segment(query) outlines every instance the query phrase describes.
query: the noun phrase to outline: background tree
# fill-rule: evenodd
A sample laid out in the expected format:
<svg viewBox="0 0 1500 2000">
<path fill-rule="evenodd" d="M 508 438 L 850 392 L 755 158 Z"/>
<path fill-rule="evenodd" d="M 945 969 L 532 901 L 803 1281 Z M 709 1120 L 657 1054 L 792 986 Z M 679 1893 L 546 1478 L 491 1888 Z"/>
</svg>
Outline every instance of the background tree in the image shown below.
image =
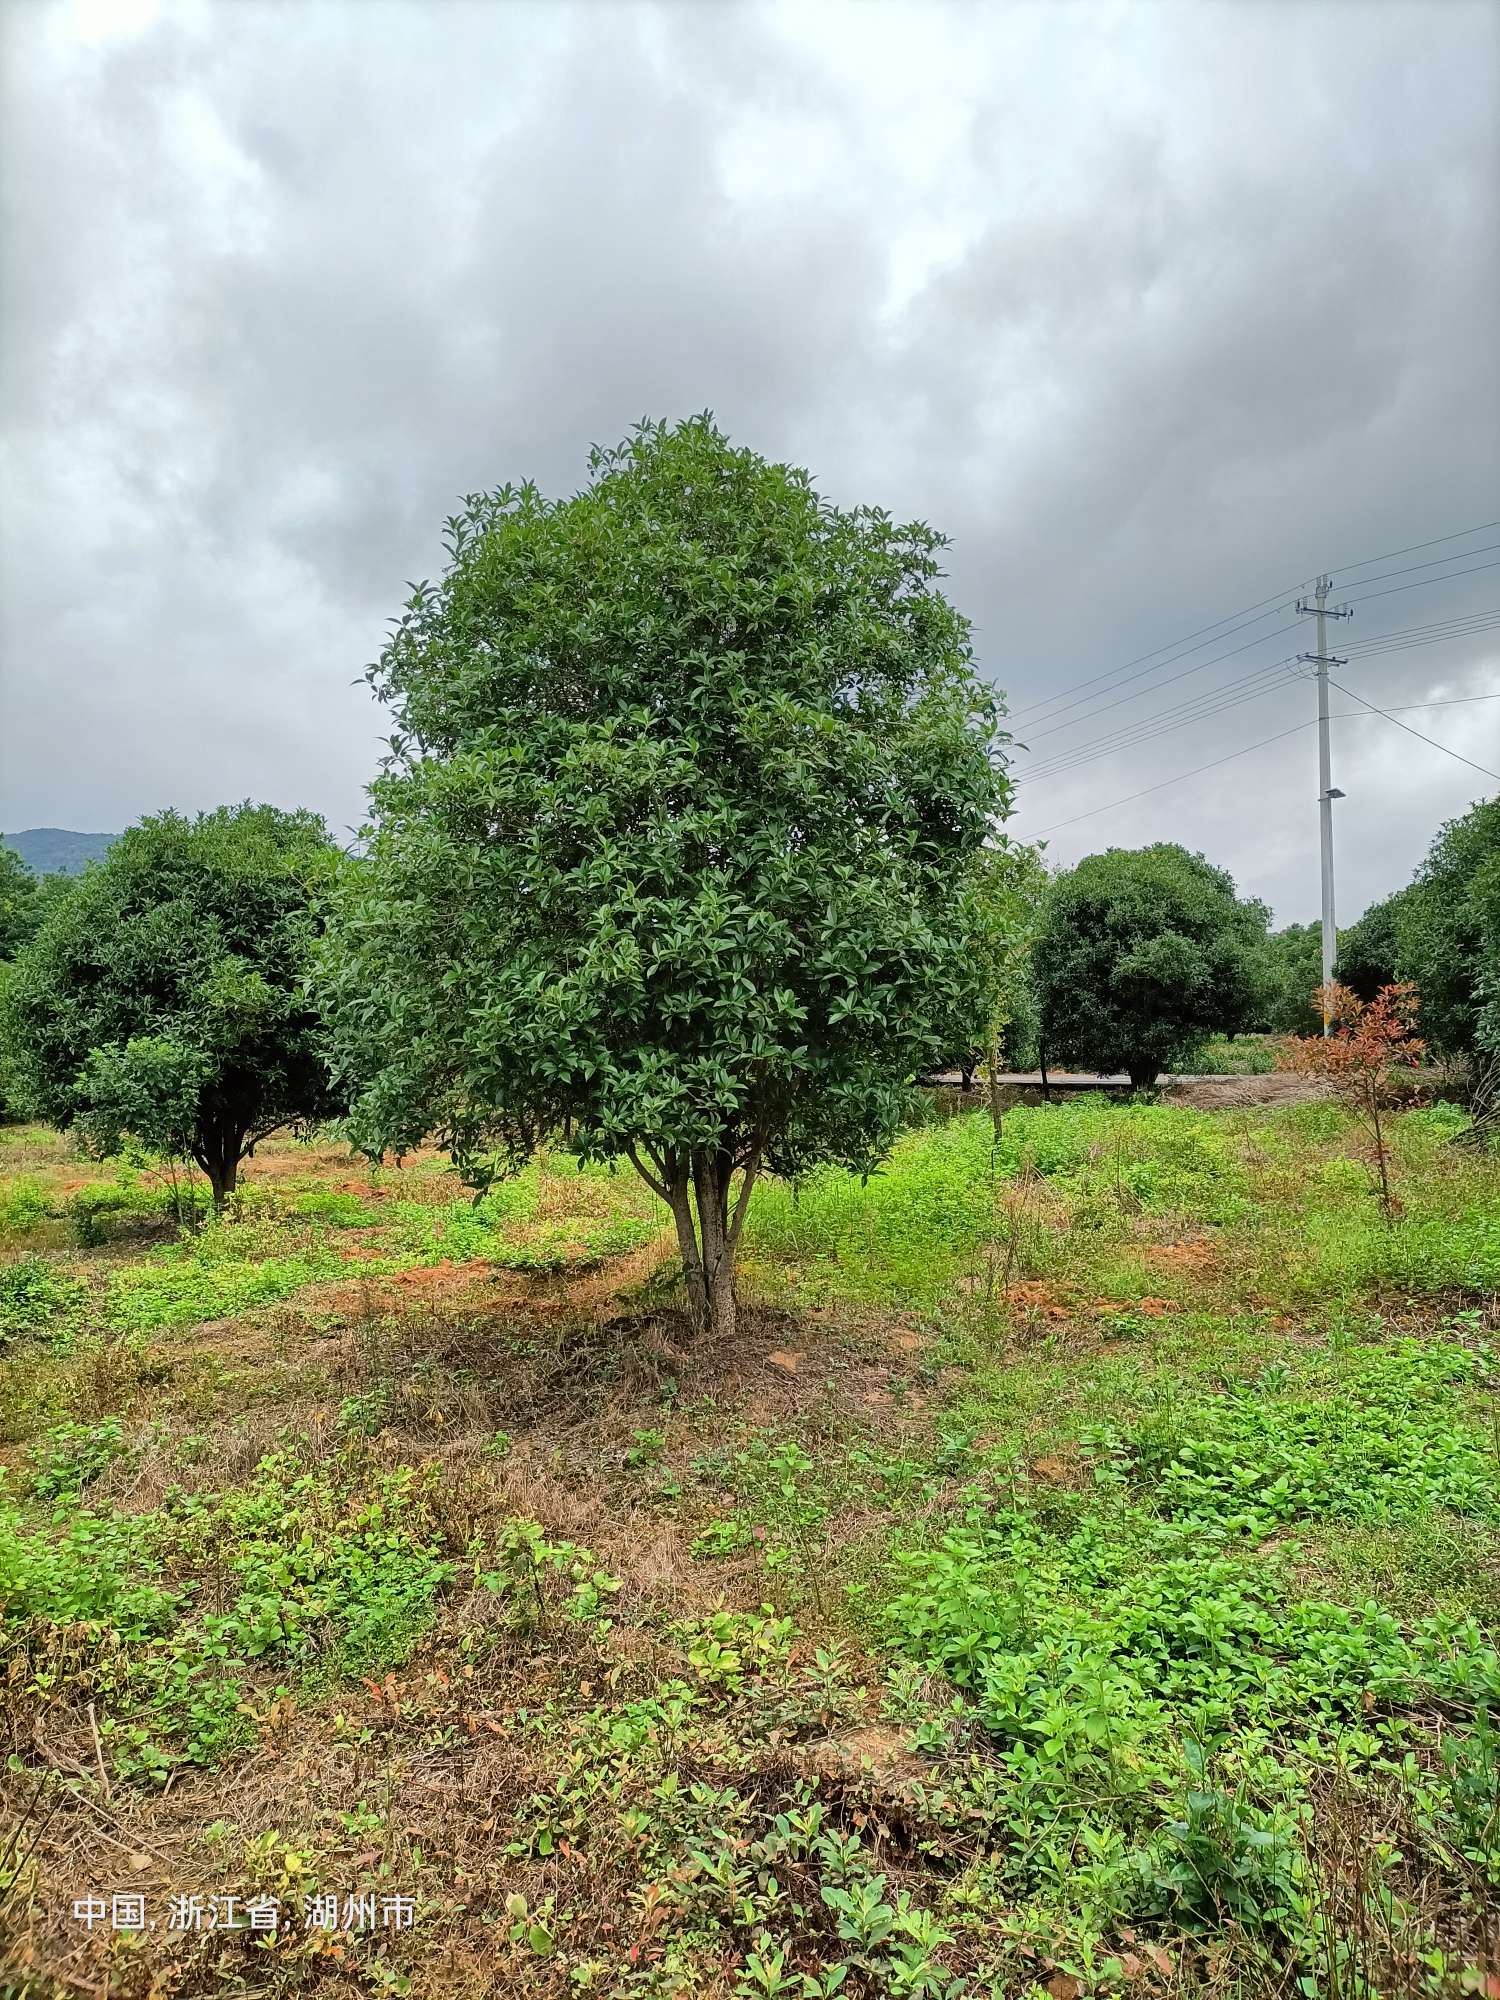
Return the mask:
<svg viewBox="0 0 1500 2000">
<path fill-rule="evenodd" d="M 38 881 L 26 862 L 12 849 L 0 842 L 0 962 L 12 960 L 34 933 L 37 923 L 38 901 Z"/>
<path fill-rule="evenodd" d="M 1273 1033 L 1303 1035 L 1321 1031 L 1321 1019 L 1315 1016 L 1312 996 L 1321 983 L 1321 927 L 1318 923 L 1290 924 L 1269 933 L 1266 940 L 1266 972 L 1262 1006 L 1251 1025 Z"/>
<path fill-rule="evenodd" d="M 968 950 L 979 971 L 984 1001 L 979 1038 L 966 1049 L 960 1063 L 966 1086 L 977 1068 L 984 1065 L 990 1075 L 992 1119 L 998 1132 L 1001 1119 L 996 1075 L 1006 1067 L 1007 1042 L 1018 1025 L 1035 1029 L 1031 958 L 1049 878 L 1041 852 L 1036 846 L 1011 842 L 1002 835 L 986 844 L 975 858 L 967 879 L 964 908 L 969 939 Z"/>
<path fill-rule="evenodd" d="M 1089 857 L 1055 881 L 1047 897 L 1034 955 L 1047 1059 L 1073 1062 L 1105 1074 L 1123 1069 L 1137 1088 L 1152 1086 L 1163 1068 L 1189 1054 L 1210 1033 L 1243 1030 L 1265 1009 L 1267 908 L 1261 903 L 1239 901 L 1230 875 L 1175 844 L 1161 843 L 1139 850 L 1114 849 Z"/>
<path fill-rule="evenodd" d="M 584 1157 L 627 1160 L 672 1208 L 694 1322 L 722 1333 L 733 1327 L 735 1251 L 757 1173 L 796 1175 L 823 1160 L 870 1168 L 898 1130 L 908 1080 L 972 1036 L 983 998 L 961 955 L 964 923 L 954 888 L 1007 800 L 993 698 L 975 676 L 967 623 L 938 592 L 940 535 L 870 509 L 841 510 L 819 499 L 804 473 L 735 449 L 706 416 L 671 427 L 644 424 L 622 447 L 592 454 L 590 486 L 555 502 L 529 484 L 471 498 L 447 527 L 448 566 L 440 584 L 419 586 L 369 680 L 397 714 L 390 767 L 374 787 L 369 867 L 348 883 L 327 960 L 335 1049 L 355 1092 L 355 1128 L 371 1146 L 410 1148 L 434 1129 L 472 1182 L 516 1163 L 566 1117 Z"/>
<path fill-rule="evenodd" d="M 1410 891 L 1400 890 L 1369 907 L 1355 924 L 1339 934 L 1335 982 L 1365 1001 L 1373 1000 L 1380 989 L 1396 984 L 1399 952 L 1398 931 L 1399 915 Z"/>
<path fill-rule="evenodd" d="M 187 819 L 169 811 L 133 827 L 50 908 L 35 938 L 15 964 L 6 999 L 7 1032 L 17 1092 L 30 1111 L 79 1134 L 98 1153 L 116 1150 L 127 1135 L 165 1155 L 194 1160 L 208 1178 L 217 1208 L 234 1188 L 239 1161 L 258 1139 L 283 1126 L 332 1114 L 336 1107 L 318 1049 L 320 1025 L 304 990 L 318 921 L 312 900 L 336 859 L 321 821 L 312 814 L 245 805 Z"/>
<path fill-rule="evenodd" d="M 1428 1044 L 1445 1056 L 1471 1055 L 1479 1045 L 1480 1023 L 1500 973 L 1496 960 L 1497 937 L 1485 914 L 1500 853 L 1500 799 L 1497 795 L 1441 828 L 1411 886 L 1402 893 L 1396 917 L 1396 958 L 1401 980 L 1419 984 L 1420 1029 Z"/>
</svg>

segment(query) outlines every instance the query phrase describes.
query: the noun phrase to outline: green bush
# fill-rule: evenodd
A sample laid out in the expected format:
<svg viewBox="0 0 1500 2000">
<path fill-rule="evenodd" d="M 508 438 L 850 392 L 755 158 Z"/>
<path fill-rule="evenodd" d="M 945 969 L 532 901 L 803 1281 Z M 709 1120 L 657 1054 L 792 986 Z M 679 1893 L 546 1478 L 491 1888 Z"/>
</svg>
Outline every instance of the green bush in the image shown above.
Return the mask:
<svg viewBox="0 0 1500 2000">
<path fill-rule="evenodd" d="M 30 1254 L 0 1267 L 0 1344 L 17 1335 L 49 1333 L 55 1336 L 72 1329 L 89 1294 L 86 1283 L 60 1275 L 43 1256 Z"/>
</svg>

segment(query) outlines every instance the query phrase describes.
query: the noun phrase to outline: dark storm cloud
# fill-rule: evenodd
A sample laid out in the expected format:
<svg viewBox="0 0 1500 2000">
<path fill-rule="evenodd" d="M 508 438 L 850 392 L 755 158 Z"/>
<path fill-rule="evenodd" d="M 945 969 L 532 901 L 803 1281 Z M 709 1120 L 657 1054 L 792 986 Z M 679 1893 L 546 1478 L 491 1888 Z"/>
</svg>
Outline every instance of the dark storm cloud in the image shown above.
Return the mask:
<svg viewBox="0 0 1500 2000">
<path fill-rule="evenodd" d="M 5 13 L 3 663 L 0 823 L 115 826 L 151 808 L 255 794 L 357 821 L 383 722 L 353 683 L 460 493 L 527 474 L 561 491 L 582 480 L 588 443 L 617 439 L 636 417 L 714 407 L 736 437 L 809 465 L 829 493 L 930 516 L 953 535 L 952 588 L 1021 720 L 1050 694 L 1334 565 L 1496 517 L 1496 11 L 1484 6 L 934 8 L 546 5 L 160 7 L 120 0 L 56 7 L 14 0 Z M 1313 732 L 1057 832 L 1054 855 L 1169 836 L 1202 846 L 1290 917 L 1315 908 Z M 1489 788 L 1481 776 L 1375 720 L 1339 724 L 1341 904 L 1347 913 L 1407 875 L 1435 824 Z M 1211 760 L 1311 714 L 1311 690 L 1292 683 L 1241 709 L 1021 787 L 1017 830 L 1035 832 Z M 1360 689 L 1384 705 L 1500 688 L 1494 634 L 1350 664 Z M 1500 604 L 1497 569 L 1361 604 L 1360 636 Z M 1132 706 L 1049 713 L 1036 764 L 1177 699 L 1145 676 Z M 1411 724 L 1500 769 L 1500 702 L 1409 714 Z M 1181 683 L 1184 698 L 1311 643 L 1295 633 Z"/>
</svg>

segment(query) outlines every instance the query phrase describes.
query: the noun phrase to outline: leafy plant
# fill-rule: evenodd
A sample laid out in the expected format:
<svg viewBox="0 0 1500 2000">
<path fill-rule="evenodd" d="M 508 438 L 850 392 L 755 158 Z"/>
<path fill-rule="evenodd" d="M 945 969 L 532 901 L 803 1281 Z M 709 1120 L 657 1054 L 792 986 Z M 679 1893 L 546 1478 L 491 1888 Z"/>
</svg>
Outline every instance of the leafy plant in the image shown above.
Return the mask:
<svg viewBox="0 0 1500 2000">
<path fill-rule="evenodd" d="M 1397 1067 L 1415 1065 L 1426 1045 L 1413 1033 L 1418 993 L 1413 985 L 1386 986 L 1368 1003 L 1338 984 L 1319 989 L 1315 999 L 1328 1021 L 1338 1024 L 1328 1036 L 1287 1041 L 1282 1045 L 1281 1067 L 1324 1079 L 1341 1100 L 1365 1122 L 1371 1140 L 1381 1203 L 1387 1222 L 1393 1218 L 1393 1202 L 1385 1114 L 1393 1103 L 1392 1076 Z"/>
<path fill-rule="evenodd" d="M 1116 849 L 1087 858 L 1055 881 L 1047 897 L 1034 955 L 1046 1056 L 1106 1073 L 1124 1070 L 1138 1089 L 1154 1085 L 1161 1071 L 1208 1034 L 1250 1027 L 1263 1003 L 1266 983 L 1265 939 L 1269 913 L 1262 904 L 1238 900 L 1230 876 L 1177 845 L 1162 843 L 1136 851 Z"/>
<path fill-rule="evenodd" d="M 0 1343 L 17 1335 L 50 1332 L 55 1335 L 70 1329 L 88 1296 L 88 1287 L 83 1281 L 64 1277 L 42 1256 L 30 1254 L 0 1267 Z"/>
<path fill-rule="evenodd" d="M 216 1208 L 234 1191 L 240 1161 L 257 1140 L 289 1123 L 321 1117 L 336 1109 L 317 1044 L 318 1024 L 303 988 L 317 921 L 312 896 L 333 851 L 317 816 L 248 805 L 187 819 L 170 811 L 144 820 L 113 843 L 107 856 L 53 906 L 14 969 L 5 1001 L 17 1088 L 38 1113 L 108 1155 L 133 1137 L 165 1156 L 193 1160 L 208 1178 Z"/>
<path fill-rule="evenodd" d="M 447 526 L 448 567 L 440 583 L 419 585 L 369 680 L 397 713 L 389 771 L 372 789 L 375 818 L 367 859 L 349 867 L 324 969 L 338 1063 L 355 1096 L 354 1127 L 372 1147 L 412 1148 L 434 1129 L 474 1181 L 519 1164 L 567 1119 L 581 1159 L 626 1159 L 673 1212 L 694 1324 L 722 1335 L 734 1330 L 736 1253 L 752 1188 L 763 1170 L 794 1175 L 828 1159 L 869 1167 L 900 1130 L 907 1079 L 968 1035 L 982 1007 L 950 885 L 1007 804 L 994 699 L 976 673 L 967 625 L 936 590 L 942 538 L 926 527 L 822 502 L 803 473 L 734 449 L 708 418 L 641 426 L 619 449 L 592 454 L 592 484 L 570 500 L 547 501 L 532 484 L 471 497 Z"/>
</svg>

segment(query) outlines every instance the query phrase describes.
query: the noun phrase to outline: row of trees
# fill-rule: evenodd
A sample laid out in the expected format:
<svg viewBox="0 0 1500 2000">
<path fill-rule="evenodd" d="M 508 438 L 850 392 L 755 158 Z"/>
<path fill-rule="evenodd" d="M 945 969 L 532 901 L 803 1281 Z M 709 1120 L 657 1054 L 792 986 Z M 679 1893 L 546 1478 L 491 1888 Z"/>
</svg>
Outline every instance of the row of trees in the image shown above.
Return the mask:
<svg viewBox="0 0 1500 2000">
<path fill-rule="evenodd" d="M 1043 1056 L 1104 1071 L 1126 1071 L 1138 1085 L 1191 1055 L 1206 1035 L 1257 1031 L 1308 1037 L 1320 1033 L 1321 933 L 1317 924 L 1292 925 L 1271 933 L 1265 904 L 1237 897 L 1230 876 L 1177 846 L 1163 844 L 1136 851 L 1111 850 L 1032 890 L 1031 963 L 1011 945 L 1011 964 L 1020 964 L 1025 991 L 1010 1004 L 1008 1017 L 1032 1030 L 1010 1046 L 1017 1060 Z M 1396 985 L 1416 989 L 1416 1028 L 1425 1046 L 1444 1059 L 1482 1065 L 1500 1061 L 1500 800 L 1495 798 L 1442 827 L 1412 884 L 1373 908 L 1340 937 L 1335 977 L 1340 989 L 1363 1003 Z"/>
<path fill-rule="evenodd" d="M 1391 984 L 1417 984 L 1420 990 L 1420 1032 L 1427 1043 L 1444 1056 L 1500 1059 L 1500 798 L 1484 801 L 1440 829 L 1410 885 L 1371 907 L 1338 937 L 1336 981 L 1366 1003 Z M 1307 1033 L 1306 995 L 1321 977 L 1321 935 L 1317 924 L 1291 925 L 1269 936 L 1274 986 L 1262 1025 L 1272 1032 Z"/>
<path fill-rule="evenodd" d="M 966 1050 L 994 1064 L 1019 1035 L 1041 1034 L 1053 1058 L 1126 1071 L 1142 1084 L 1202 1033 L 1252 1026 L 1266 976 L 1266 912 L 1202 859 L 1170 845 L 1094 857 L 1050 883 L 1039 853 L 998 836 L 1011 801 L 1001 714 L 975 668 L 969 626 L 938 590 L 942 538 L 925 526 L 822 501 L 803 473 L 734 449 L 706 416 L 674 427 L 644 424 L 618 450 L 595 452 L 588 486 L 558 502 L 529 485 L 473 496 L 447 525 L 445 573 L 414 590 L 369 678 L 395 720 L 360 854 L 338 854 L 315 816 L 254 806 L 144 820 L 44 913 L 11 966 L 3 1014 L 11 1091 L 19 1104 L 108 1151 L 126 1135 L 199 1164 L 222 1206 L 247 1151 L 271 1129 L 339 1114 L 372 1154 L 438 1141 L 476 1187 L 517 1165 L 565 1119 L 584 1158 L 628 1162 L 671 1208 L 694 1322 L 722 1334 L 733 1328 L 735 1252 L 756 1177 L 833 1163 L 868 1172 L 899 1130 L 910 1079 Z"/>
<path fill-rule="evenodd" d="M 444 576 L 415 590 L 369 678 L 396 720 L 361 856 L 336 857 L 315 820 L 248 806 L 191 823 L 167 814 L 131 830 L 45 921 L 14 965 L 6 1009 L 14 1086 L 23 1104 L 108 1146 L 123 1129 L 196 1159 L 223 1200 L 246 1148 L 273 1125 L 344 1110 L 356 1141 L 377 1152 L 437 1138 L 476 1186 L 513 1165 L 565 1118 L 584 1157 L 628 1162 L 671 1207 L 694 1321 L 722 1333 L 733 1328 L 735 1251 L 756 1176 L 834 1161 L 863 1172 L 877 1164 L 900 1126 L 907 1080 L 975 1033 L 986 1003 L 960 886 L 1010 801 L 997 703 L 975 670 L 969 627 L 938 590 L 941 537 L 924 526 L 822 501 L 804 474 L 735 449 L 706 417 L 674 427 L 644 425 L 618 450 L 595 453 L 588 487 L 558 502 L 529 485 L 471 497 L 448 526 Z"/>
</svg>

